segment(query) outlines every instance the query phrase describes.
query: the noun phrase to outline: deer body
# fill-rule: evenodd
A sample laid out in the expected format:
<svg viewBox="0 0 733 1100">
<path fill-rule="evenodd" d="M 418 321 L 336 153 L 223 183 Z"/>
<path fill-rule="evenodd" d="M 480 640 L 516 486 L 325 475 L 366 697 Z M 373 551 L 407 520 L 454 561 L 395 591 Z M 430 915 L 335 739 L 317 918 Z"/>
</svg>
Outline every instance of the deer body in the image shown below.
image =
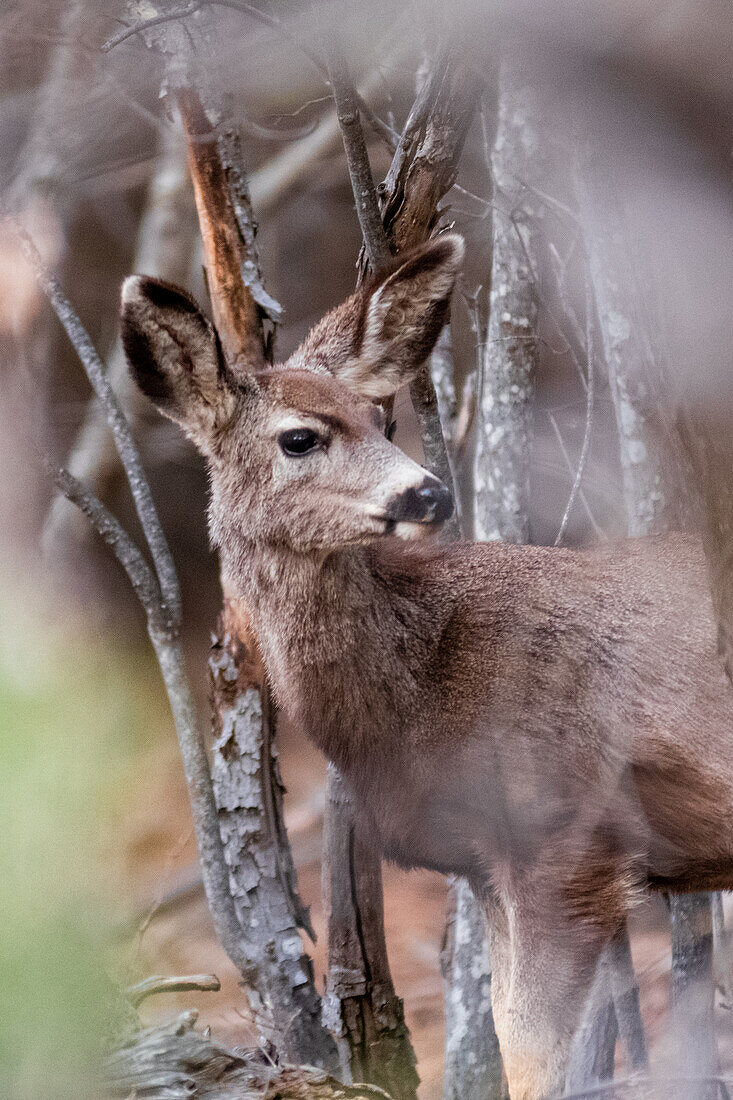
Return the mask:
<svg viewBox="0 0 733 1100">
<path fill-rule="evenodd" d="M 166 413 L 180 421 L 208 457 L 212 491 L 210 525 L 229 592 L 241 600 L 261 645 L 267 674 L 279 703 L 339 768 L 383 854 L 406 867 L 423 866 L 468 877 L 490 916 L 494 1016 L 512 1100 L 537 1100 L 561 1090 L 573 1035 L 601 952 L 647 886 L 695 890 L 733 887 L 733 698 L 716 657 L 715 627 L 701 548 L 689 537 L 634 541 L 591 553 L 485 544 L 442 547 L 418 541 L 449 515 L 442 486 L 383 437 L 380 415 L 368 399 L 386 395 L 420 366 L 439 334 L 462 251 L 459 238 L 439 238 L 325 319 L 286 366 L 255 374 L 235 373 L 223 361 L 214 331 L 192 301 L 173 288 L 138 278 L 126 283 L 122 338 L 139 383 Z"/>
<path fill-rule="evenodd" d="M 536 859 L 545 844 L 580 823 L 585 844 L 592 822 L 628 870 L 617 903 L 625 909 L 641 886 L 702 890 L 729 888 L 733 874 L 733 702 L 715 651 L 715 630 L 702 550 L 693 537 L 673 536 L 665 539 L 635 540 L 595 554 L 484 543 L 425 549 L 399 545 L 349 549 L 320 561 L 287 554 L 252 555 L 244 594 L 278 701 L 343 773 L 388 856 L 407 867 L 419 865 L 468 876 L 480 893 L 490 892 L 496 867 Z"/>
</svg>

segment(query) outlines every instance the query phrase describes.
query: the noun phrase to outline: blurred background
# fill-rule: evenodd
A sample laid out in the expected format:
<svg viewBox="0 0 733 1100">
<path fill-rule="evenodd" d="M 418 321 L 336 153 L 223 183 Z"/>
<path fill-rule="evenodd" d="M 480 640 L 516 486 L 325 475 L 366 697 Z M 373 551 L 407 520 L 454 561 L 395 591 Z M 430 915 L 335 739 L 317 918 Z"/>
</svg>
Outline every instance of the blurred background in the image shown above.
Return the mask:
<svg viewBox="0 0 733 1100">
<path fill-rule="evenodd" d="M 492 214 L 512 210 L 489 166 L 499 127 L 500 61 L 520 57 L 538 93 L 520 138 L 532 170 L 531 199 L 542 237 L 533 438 L 529 456 L 530 540 L 552 545 L 561 527 L 587 430 L 587 377 L 577 368 L 582 349 L 569 317 L 585 318 L 583 243 L 578 226 L 577 168 L 592 143 L 595 179 L 610 188 L 606 209 L 622 213 L 638 304 L 665 350 L 665 386 L 678 387 L 724 420 L 731 405 L 732 216 L 730 197 L 733 13 L 729 0 L 552 0 L 543 4 L 471 0 L 453 4 L 368 2 L 319 4 L 289 0 L 250 11 L 204 3 L 176 26 L 195 25 L 197 62 L 217 92 L 232 96 L 232 114 L 241 129 L 267 290 L 285 307 L 275 357 L 284 360 L 321 315 L 353 290 L 361 238 L 328 85 L 312 59 L 337 27 L 356 83 L 377 116 L 399 134 L 412 104 L 425 50 L 449 27 L 482 88 L 456 182 L 442 204 L 441 223 L 465 233 L 469 252 L 451 323 L 455 392 L 453 464 L 465 521 L 471 524 L 477 396 L 486 349 L 492 257 Z M 3 849 L 0 1074 L 11 1096 L 44 1097 L 52 1070 L 55 1096 L 77 1095 L 103 1031 L 107 981 L 130 983 L 151 973 L 214 972 L 222 979 L 222 992 L 157 998 L 147 1017 L 194 1004 L 217 1033 L 240 1045 L 248 1039 L 246 1012 L 233 968 L 215 940 L 200 884 L 185 785 L 172 725 L 142 615 L 122 571 L 68 502 L 54 500 L 39 455 L 68 459 L 133 534 L 139 534 L 128 491 L 74 351 L 37 287 L 11 228 L 0 226 L 0 845 Z M 196 218 L 178 123 L 162 97 L 160 60 L 139 34 L 124 35 L 135 12 L 116 0 L 7 0 L 0 15 L 0 193 L 56 272 L 103 358 L 129 414 L 182 582 L 188 670 L 205 720 L 208 703 L 207 655 L 221 604 L 217 562 L 206 541 L 206 476 L 200 458 L 177 430 L 131 394 L 116 340 L 119 286 L 126 273 L 162 269 L 206 301 Z M 423 1100 L 440 1096 L 443 1014 L 439 960 L 446 890 L 439 876 L 385 869 L 386 922 L 391 964 L 418 1055 Z M 627 523 L 618 430 L 607 374 L 598 375 L 581 492 L 562 533 L 565 545 L 583 545 L 624 535 Z M 286 811 L 303 896 L 318 932 L 316 974 L 325 967 L 319 887 L 325 764 L 294 729 L 280 731 Z M 650 1044 L 663 1037 L 670 950 L 657 900 L 634 915 L 633 946 Z M 399 395 L 396 441 L 419 459 L 422 451 L 408 395 Z M 392 152 L 375 128 L 366 128 L 375 182 L 385 178 Z M 721 1054 L 733 1067 L 729 1015 L 719 1009 Z"/>
</svg>

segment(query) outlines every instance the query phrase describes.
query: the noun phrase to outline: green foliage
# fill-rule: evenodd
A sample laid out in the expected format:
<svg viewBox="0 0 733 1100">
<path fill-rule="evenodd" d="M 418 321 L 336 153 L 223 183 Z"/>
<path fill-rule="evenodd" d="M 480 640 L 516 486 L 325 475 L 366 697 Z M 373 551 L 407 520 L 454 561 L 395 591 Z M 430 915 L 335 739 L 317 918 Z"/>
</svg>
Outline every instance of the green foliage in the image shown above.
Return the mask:
<svg viewBox="0 0 733 1100">
<path fill-rule="evenodd" d="M 94 1069 L 105 1024 L 108 985 L 103 966 L 104 934 L 111 910 L 105 899 L 103 853 L 110 841 L 106 833 L 129 759 L 149 720 L 149 692 L 140 691 L 140 680 L 128 659 L 114 652 L 98 638 L 90 638 L 88 625 L 77 623 L 62 634 L 2 601 L 0 605 L 0 895 L 0 984 L 2 1007 L 0 1030 L 0 1076 L 2 1096 L 31 1098 L 95 1095 Z"/>
</svg>

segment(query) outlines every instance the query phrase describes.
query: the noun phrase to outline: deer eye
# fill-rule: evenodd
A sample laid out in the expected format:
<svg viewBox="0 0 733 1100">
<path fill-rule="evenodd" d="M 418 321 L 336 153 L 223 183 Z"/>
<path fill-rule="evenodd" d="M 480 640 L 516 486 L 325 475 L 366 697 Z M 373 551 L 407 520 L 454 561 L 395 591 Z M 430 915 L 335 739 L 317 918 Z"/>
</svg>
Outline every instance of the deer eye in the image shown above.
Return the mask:
<svg viewBox="0 0 733 1100">
<path fill-rule="evenodd" d="M 289 457 L 300 457 L 323 445 L 323 439 L 314 431 L 307 428 L 296 428 L 282 432 L 278 437 L 278 443 L 283 453 Z"/>
</svg>

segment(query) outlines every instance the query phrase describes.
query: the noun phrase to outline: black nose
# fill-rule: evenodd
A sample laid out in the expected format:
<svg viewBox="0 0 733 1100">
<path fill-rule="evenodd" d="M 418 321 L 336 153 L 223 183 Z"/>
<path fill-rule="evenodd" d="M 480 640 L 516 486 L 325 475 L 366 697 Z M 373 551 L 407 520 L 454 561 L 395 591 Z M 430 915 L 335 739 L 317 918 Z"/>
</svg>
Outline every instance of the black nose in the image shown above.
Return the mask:
<svg viewBox="0 0 733 1100">
<path fill-rule="evenodd" d="M 387 511 L 389 518 L 395 522 L 444 523 L 452 514 L 454 505 L 451 492 L 444 484 L 432 477 L 427 477 L 420 486 L 408 489 L 391 501 Z"/>
</svg>

